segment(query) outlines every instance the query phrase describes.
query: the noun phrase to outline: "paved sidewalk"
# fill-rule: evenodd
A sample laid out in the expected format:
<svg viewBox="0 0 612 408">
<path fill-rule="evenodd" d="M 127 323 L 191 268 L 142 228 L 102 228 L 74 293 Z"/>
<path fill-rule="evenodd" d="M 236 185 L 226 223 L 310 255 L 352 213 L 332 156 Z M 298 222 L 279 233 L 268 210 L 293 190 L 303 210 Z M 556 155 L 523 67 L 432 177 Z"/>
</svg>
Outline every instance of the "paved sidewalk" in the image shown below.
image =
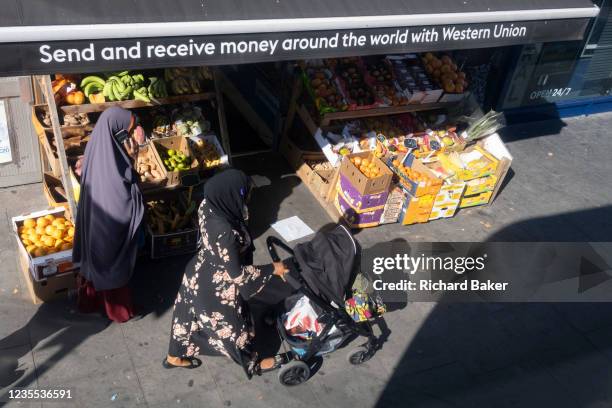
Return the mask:
<svg viewBox="0 0 612 408">
<path fill-rule="evenodd" d="M 138 302 L 147 314 L 143 318 L 122 325 L 108 324 L 102 318 L 78 315 L 69 300 L 35 307 L 29 302 L 21 276 L 17 271 L 16 245 L 9 226 L 11 216 L 47 206 L 39 185 L 0 190 L 0 200 L 3 204 L 0 237 L 0 396 L 12 388 L 72 388 L 73 402 L 11 403 L 7 406 L 66 407 L 377 407 L 612 407 L 612 304 L 457 304 L 411 303 L 384 316 L 391 335 L 374 358 L 356 369 L 344 360 L 349 347 L 326 357 L 319 371 L 304 385 L 291 388 L 280 386 L 274 373 L 247 381 L 241 369 L 225 358 L 204 358 L 204 366 L 196 370 L 164 370 L 160 363 L 167 349 L 172 303 L 187 259 L 140 263 L 133 282 Z M 411 241 L 539 241 L 612 241 L 612 160 L 612 138 L 607 130 L 612 122 L 612 113 L 590 117 L 526 125 L 509 129 L 503 137 L 514 157 L 513 176 L 493 205 L 460 212 L 455 218 L 410 227 L 388 226 L 362 231 L 356 236 L 365 247 L 398 237 Z M 256 263 L 269 262 L 263 242 L 273 221 L 297 215 L 316 231 L 329 220 L 309 193 L 288 170 L 279 177 L 280 157 L 250 158 L 241 163 L 265 185 L 255 192 L 251 209 L 253 230 L 257 244 Z"/>
</svg>

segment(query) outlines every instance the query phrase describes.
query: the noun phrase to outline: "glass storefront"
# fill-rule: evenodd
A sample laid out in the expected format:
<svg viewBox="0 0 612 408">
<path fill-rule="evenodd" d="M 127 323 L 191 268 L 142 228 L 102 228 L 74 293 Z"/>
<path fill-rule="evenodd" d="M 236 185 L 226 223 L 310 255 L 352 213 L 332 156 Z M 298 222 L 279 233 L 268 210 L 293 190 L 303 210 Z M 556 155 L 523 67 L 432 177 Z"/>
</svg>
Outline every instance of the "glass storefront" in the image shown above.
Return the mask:
<svg viewBox="0 0 612 408">
<path fill-rule="evenodd" d="M 497 104 L 497 109 L 510 110 L 520 108 L 534 108 L 538 106 L 554 104 L 560 106 L 575 103 L 589 103 L 599 99 L 606 99 L 612 96 L 612 22 L 610 16 L 612 0 L 599 0 L 594 1 L 601 9 L 599 16 L 590 23 L 585 40 L 565 42 L 532 44 L 514 47 L 512 53 L 513 66 L 506 80 L 506 84 Z"/>
</svg>

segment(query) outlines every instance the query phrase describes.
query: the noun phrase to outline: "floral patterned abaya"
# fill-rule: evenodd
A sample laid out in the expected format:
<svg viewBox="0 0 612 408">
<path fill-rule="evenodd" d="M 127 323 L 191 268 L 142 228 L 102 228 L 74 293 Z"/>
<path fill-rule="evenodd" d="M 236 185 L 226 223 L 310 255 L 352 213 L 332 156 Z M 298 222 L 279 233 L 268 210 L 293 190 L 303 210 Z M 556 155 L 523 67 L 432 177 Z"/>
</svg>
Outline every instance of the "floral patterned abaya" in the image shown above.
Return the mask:
<svg viewBox="0 0 612 408">
<path fill-rule="evenodd" d="M 205 354 L 220 354 L 230 357 L 244 367 L 251 361 L 250 343 L 252 334 L 245 301 L 260 292 L 273 275 L 274 268 L 272 264 L 261 266 L 245 265 L 243 261 L 252 255 L 252 242 L 244 224 L 243 209 L 248 188 L 248 180 L 245 175 L 237 170 L 227 170 L 206 182 L 205 197 L 198 210 L 199 222 L 202 238 L 202 246 L 197 256 L 196 266 L 185 273 L 175 302 L 169 351 L 169 355 L 182 358 Z"/>
</svg>

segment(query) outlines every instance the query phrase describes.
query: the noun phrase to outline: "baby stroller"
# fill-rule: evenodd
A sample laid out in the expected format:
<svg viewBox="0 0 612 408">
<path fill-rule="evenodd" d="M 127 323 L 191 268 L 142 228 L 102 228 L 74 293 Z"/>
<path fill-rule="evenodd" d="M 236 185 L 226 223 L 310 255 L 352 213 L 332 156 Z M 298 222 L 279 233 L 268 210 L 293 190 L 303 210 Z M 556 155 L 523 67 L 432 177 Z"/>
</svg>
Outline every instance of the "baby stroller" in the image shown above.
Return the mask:
<svg viewBox="0 0 612 408">
<path fill-rule="evenodd" d="M 281 261 L 275 247 L 283 248 L 291 257 L 284 261 L 290 271 L 284 277 L 295 291 L 284 303 L 291 303 L 291 298 L 305 298 L 317 312 L 316 321 L 322 330 L 306 340 L 294 336 L 285 329 L 284 313 L 276 318 L 276 327 L 284 345 L 288 345 L 289 350 L 284 354 L 278 376 L 280 383 L 286 386 L 300 385 L 310 377 L 313 358 L 332 352 L 356 337 L 364 337 L 368 340 L 363 344 L 350 350 L 347 357 L 350 364 L 357 365 L 369 360 L 379 347 L 378 340 L 374 333 L 370 319 L 385 310 L 379 299 L 370 309 L 374 311 L 359 319 L 347 311 L 346 302 L 353 300 L 353 281 L 365 278 L 354 271 L 358 270 L 358 247 L 351 234 L 344 226 L 340 225 L 331 231 L 317 234 L 310 242 L 297 245 L 293 250 L 277 238 L 267 237 L 267 247 L 273 262 Z"/>
</svg>

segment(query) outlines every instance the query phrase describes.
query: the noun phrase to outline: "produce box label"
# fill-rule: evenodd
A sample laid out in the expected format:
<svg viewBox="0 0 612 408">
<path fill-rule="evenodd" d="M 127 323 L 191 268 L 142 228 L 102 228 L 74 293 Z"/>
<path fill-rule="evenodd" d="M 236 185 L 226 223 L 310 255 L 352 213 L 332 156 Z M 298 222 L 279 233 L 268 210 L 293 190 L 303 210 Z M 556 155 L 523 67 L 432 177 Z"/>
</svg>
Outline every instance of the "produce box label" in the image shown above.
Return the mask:
<svg viewBox="0 0 612 408">
<path fill-rule="evenodd" d="M 362 213 L 357 213 L 344 199 L 341 194 L 336 194 L 335 203 L 336 207 L 345 220 L 349 223 L 351 227 L 356 227 L 360 228 L 371 227 L 379 225 L 381 216 L 383 212 L 383 208 L 377 209 L 378 210 Z"/>
<path fill-rule="evenodd" d="M 387 200 L 389 193 L 386 191 L 380 193 L 365 195 L 361 195 L 346 176 L 341 174 L 338 185 L 339 189 L 348 203 L 355 209 L 365 211 L 383 206 L 384 206 Z"/>
</svg>

